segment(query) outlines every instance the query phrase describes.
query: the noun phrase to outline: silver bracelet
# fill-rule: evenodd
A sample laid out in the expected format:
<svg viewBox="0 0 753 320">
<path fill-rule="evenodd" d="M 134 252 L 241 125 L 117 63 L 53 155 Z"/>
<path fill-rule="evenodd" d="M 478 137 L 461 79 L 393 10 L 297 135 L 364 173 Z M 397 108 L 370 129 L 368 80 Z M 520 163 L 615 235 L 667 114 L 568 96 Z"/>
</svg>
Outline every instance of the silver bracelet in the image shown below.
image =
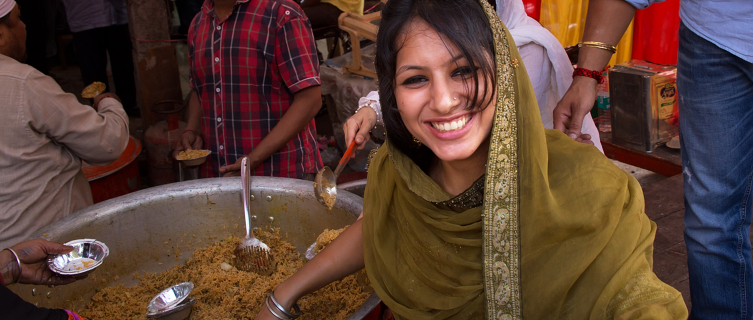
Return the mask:
<svg viewBox="0 0 753 320">
<path fill-rule="evenodd" d="M 19 271 L 18 278 L 20 278 L 22 270 L 21 263 L 19 258 L 15 251 L 9 247 L 10 248 L 3 249 L 10 251 L 14 256 L 16 260 L 18 267 Z M 16 279 L 16 283 L 18 280 L 19 279 Z M 12 272 L 11 275 L 12 277 Z"/>
<path fill-rule="evenodd" d="M 287 310 L 278 303 L 274 297 L 274 293 L 273 291 L 266 300 L 266 304 L 267 308 L 277 319 L 284 320 L 293 320 L 301 316 L 301 311 L 297 303 L 293 305 L 293 307 L 295 314 Z M 268 302 L 271 300 L 274 306 L 274 307 Z"/>
<path fill-rule="evenodd" d="M 371 100 L 364 97 L 359 100 L 359 106 L 354 113 L 354 114 L 360 111 L 362 108 L 367 107 L 371 108 L 375 112 L 376 116 L 376 124 L 379 125 L 383 125 L 383 118 L 381 110 L 381 107 L 378 101 Z"/>
<path fill-rule="evenodd" d="M 292 308 L 295 313 L 293 313 L 285 309 L 282 305 L 278 303 L 274 296 L 274 291 L 272 291 L 269 297 L 272 301 L 275 307 L 276 307 L 284 314 L 289 317 L 294 319 L 300 317 L 301 313 L 301 311 L 297 303 L 294 304 Z"/>
</svg>

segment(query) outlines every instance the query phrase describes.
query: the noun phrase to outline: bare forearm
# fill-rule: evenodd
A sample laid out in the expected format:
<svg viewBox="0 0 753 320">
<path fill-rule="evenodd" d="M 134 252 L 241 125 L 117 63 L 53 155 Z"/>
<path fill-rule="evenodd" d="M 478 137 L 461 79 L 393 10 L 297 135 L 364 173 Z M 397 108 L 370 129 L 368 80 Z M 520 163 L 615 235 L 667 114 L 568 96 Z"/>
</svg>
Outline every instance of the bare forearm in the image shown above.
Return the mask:
<svg viewBox="0 0 753 320">
<path fill-rule="evenodd" d="M 275 291 L 275 296 L 286 308 L 290 308 L 298 299 L 323 287 L 332 282 L 342 278 L 364 268 L 364 255 L 362 241 L 362 220 L 359 219 L 349 227 L 345 231 L 290 278 L 279 285 Z"/>
<path fill-rule="evenodd" d="M 202 110 L 201 106 L 200 101 L 196 92 L 193 90 L 189 99 L 188 110 L 187 129 L 196 131 L 201 132 L 201 124 Z"/>
<path fill-rule="evenodd" d="M 612 45 L 616 45 L 620 40 L 631 22 L 636 10 L 631 4 L 622 0 L 591 0 L 588 7 L 588 11 L 583 38 L 583 41 L 593 41 L 606 43 Z M 593 70 L 602 70 L 609 62 L 612 55 L 609 51 L 597 48 L 589 47 L 581 47 L 579 53 L 578 67 Z"/>
<path fill-rule="evenodd" d="M 315 117 L 321 107 L 321 91 L 319 86 L 304 89 L 295 94 L 294 101 L 288 110 L 270 132 L 252 151 L 248 156 L 252 160 L 254 165 L 258 165 L 268 158 L 274 153 L 278 151 L 304 129 L 307 124 Z"/>
</svg>

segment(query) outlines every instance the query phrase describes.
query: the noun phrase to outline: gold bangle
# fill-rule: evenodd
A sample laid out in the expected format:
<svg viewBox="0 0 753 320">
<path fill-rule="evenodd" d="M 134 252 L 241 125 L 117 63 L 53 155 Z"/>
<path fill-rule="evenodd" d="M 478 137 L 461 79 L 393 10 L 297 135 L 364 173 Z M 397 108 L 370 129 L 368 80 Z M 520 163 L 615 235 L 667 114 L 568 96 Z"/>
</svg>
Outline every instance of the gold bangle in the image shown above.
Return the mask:
<svg viewBox="0 0 753 320">
<path fill-rule="evenodd" d="M 600 42 L 590 41 L 585 41 L 578 43 L 578 48 L 585 46 L 597 48 L 609 51 L 613 53 L 616 53 L 616 46 Z"/>
</svg>

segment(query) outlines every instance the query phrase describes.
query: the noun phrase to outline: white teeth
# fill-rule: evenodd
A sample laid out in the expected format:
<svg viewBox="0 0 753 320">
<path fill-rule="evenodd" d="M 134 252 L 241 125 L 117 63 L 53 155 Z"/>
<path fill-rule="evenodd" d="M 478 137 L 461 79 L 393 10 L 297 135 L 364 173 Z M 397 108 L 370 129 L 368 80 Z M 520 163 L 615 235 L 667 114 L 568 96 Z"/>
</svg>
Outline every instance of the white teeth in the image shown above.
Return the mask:
<svg viewBox="0 0 753 320">
<path fill-rule="evenodd" d="M 450 122 L 440 123 L 432 123 L 433 127 L 441 132 L 456 131 L 454 130 L 462 129 L 467 123 L 471 116 L 467 116 Z"/>
</svg>

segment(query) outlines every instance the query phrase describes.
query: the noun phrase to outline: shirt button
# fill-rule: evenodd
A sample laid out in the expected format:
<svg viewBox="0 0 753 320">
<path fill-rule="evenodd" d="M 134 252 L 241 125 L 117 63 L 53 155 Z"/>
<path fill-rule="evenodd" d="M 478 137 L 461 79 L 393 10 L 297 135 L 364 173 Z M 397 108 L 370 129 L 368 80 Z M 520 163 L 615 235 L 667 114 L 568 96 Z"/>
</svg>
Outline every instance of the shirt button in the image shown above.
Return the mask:
<svg viewBox="0 0 753 320">
<path fill-rule="evenodd" d="M 222 90 L 220 88 L 216 88 L 216 92 L 218 93 Z"/>
<path fill-rule="evenodd" d="M 290 15 L 290 11 L 285 11 L 286 16 L 287 15 Z"/>
<path fill-rule="evenodd" d="M 221 30 L 222 27 L 221 26 L 217 26 L 217 28 L 216 28 L 218 31 Z"/>
<path fill-rule="evenodd" d="M 215 62 L 219 62 L 220 60 L 219 56 L 218 58 L 217 56 L 215 59 Z"/>
<path fill-rule="evenodd" d="M 218 117 L 217 120 L 218 122 L 222 122 L 222 121 L 221 117 Z"/>
<path fill-rule="evenodd" d="M 220 145 L 219 148 L 221 150 L 225 149 L 224 148 L 223 145 Z"/>
</svg>

